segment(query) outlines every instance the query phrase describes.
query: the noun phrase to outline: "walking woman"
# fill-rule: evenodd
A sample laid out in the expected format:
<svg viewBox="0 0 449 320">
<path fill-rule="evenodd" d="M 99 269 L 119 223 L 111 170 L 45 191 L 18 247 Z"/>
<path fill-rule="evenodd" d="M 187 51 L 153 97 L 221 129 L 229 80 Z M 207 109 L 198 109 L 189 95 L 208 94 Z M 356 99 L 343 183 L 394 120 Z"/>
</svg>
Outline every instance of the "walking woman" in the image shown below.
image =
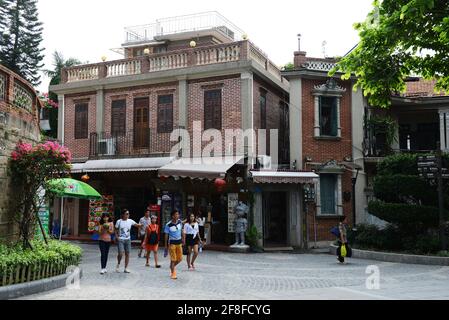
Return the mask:
<svg viewBox="0 0 449 320">
<path fill-rule="evenodd" d="M 142 248 L 145 248 L 146 252 L 146 266 L 148 267 L 150 266 L 149 262 L 151 251 L 154 255 L 155 265 L 156 268 L 162 268 L 158 263 L 158 251 L 160 238 L 159 227 L 157 223 L 157 219 L 156 215 L 151 217 L 151 222 L 146 229 L 143 243 Z"/>
<path fill-rule="evenodd" d="M 187 247 L 187 264 L 190 272 L 195 270 L 195 266 L 194 264 L 197 258 L 199 253 L 198 249 L 200 242 L 202 245 L 202 241 L 199 230 L 199 225 L 194 214 L 191 213 L 187 222 L 184 226 L 184 230 L 185 244 Z M 192 255 L 192 250 L 193 252 L 193 258 Z"/>
<path fill-rule="evenodd" d="M 338 225 L 339 231 L 338 247 L 337 252 L 337 259 L 339 263 L 344 264 L 345 262 L 345 258 L 341 253 L 342 246 L 344 245 L 347 250 L 350 250 L 348 246 L 347 235 L 347 228 L 346 230 L 347 219 L 344 215 L 340 218 L 339 227 Z"/>
<path fill-rule="evenodd" d="M 107 264 L 109 251 L 112 239 L 111 240 L 111 236 L 114 232 L 114 226 L 112 221 L 111 221 L 109 213 L 103 213 L 99 225 L 99 244 L 101 255 L 101 269 L 100 274 L 104 274 L 107 273 L 107 268 L 106 270 Z"/>
</svg>

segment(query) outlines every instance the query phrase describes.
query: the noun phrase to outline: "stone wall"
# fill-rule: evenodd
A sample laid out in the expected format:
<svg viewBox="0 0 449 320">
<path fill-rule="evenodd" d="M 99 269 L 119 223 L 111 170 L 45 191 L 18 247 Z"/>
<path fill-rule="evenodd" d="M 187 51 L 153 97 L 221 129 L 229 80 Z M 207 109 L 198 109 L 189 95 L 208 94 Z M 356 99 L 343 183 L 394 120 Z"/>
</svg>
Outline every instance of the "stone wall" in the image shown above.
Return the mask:
<svg viewBox="0 0 449 320">
<path fill-rule="evenodd" d="M 7 210 L 10 190 L 9 180 L 7 168 L 10 155 L 19 141 L 31 143 L 36 143 L 40 138 L 40 133 L 37 114 L 37 108 L 38 100 L 35 92 L 30 84 L 13 72 L 0 65 L 0 92 L 5 93 L 0 95 L 0 241 L 14 237 L 17 233 L 17 229 L 13 222 L 13 218 Z M 25 108 L 23 104 L 24 99 L 20 99 L 20 94 L 17 90 L 31 98 L 29 106 Z"/>
</svg>

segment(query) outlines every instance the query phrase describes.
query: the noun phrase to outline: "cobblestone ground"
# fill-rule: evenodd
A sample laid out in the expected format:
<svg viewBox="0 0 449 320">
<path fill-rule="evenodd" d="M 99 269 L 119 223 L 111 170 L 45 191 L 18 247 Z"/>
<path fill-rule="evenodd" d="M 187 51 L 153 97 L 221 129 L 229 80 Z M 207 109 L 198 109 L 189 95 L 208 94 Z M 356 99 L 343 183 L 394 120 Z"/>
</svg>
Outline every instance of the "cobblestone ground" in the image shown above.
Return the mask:
<svg viewBox="0 0 449 320">
<path fill-rule="evenodd" d="M 171 280 L 169 276 L 168 259 L 164 259 L 162 250 L 159 254 L 162 269 L 145 268 L 145 259 L 137 257 L 137 249 L 133 249 L 130 264 L 131 274 L 115 273 L 117 247 L 112 247 L 110 252 L 108 273 L 103 276 L 99 274 L 99 251 L 96 245 L 83 245 L 84 254 L 82 263 L 83 275 L 78 289 L 63 288 L 27 297 L 23 299 L 95 299 L 194 299 L 202 300 L 217 299 L 336 299 L 449 299 L 449 267 L 398 264 L 365 260 L 351 259 L 347 265 L 338 265 L 334 256 L 323 254 L 303 254 L 281 253 L 252 254 L 248 255 L 206 251 L 201 254 L 196 264 L 197 271 L 188 272 L 185 260 L 178 268 L 178 280 Z M 377 266 L 380 274 L 379 289 L 368 289 L 366 283 L 368 277 L 367 270 L 368 266 Z"/>
</svg>

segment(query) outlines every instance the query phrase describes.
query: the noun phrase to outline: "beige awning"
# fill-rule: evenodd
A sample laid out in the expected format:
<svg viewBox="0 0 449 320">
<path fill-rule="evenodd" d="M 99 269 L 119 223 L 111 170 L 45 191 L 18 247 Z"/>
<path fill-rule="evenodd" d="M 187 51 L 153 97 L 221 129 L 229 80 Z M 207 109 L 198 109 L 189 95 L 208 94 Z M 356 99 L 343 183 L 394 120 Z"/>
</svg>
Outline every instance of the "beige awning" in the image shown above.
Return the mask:
<svg viewBox="0 0 449 320">
<path fill-rule="evenodd" d="M 264 170 L 262 171 L 251 171 L 251 176 L 254 183 L 263 183 L 286 184 L 295 184 L 316 183 L 319 177 L 318 175 L 313 172 L 286 171 L 272 171 Z"/>
<path fill-rule="evenodd" d="M 145 171 L 156 171 L 163 166 L 169 163 L 175 159 L 174 157 L 154 157 L 152 158 L 138 158 L 116 159 L 90 160 L 84 163 L 76 163 L 72 165 L 71 173 L 78 173 L 103 172 L 122 172 Z"/>
<path fill-rule="evenodd" d="M 159 176 L 168 176 L 184 178 L 201 179 L 209 179 L 224 178 L 228 170 L 238 163 L 243 164 L 244 156 L 226 156 L 224 157 L 214 157 L 192 158 L 181 158 L 173 162 L 162 167 L 158 171 Z"/>
</svg>

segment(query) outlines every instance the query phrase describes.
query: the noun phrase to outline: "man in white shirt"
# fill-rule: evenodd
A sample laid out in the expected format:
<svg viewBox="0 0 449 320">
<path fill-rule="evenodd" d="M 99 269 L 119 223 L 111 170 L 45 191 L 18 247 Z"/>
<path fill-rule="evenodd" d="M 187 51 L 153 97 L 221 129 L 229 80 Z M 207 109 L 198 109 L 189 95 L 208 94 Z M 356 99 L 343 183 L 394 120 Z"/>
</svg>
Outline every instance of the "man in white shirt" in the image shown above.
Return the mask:
<svg viewBox="0 0 449 320">
<path fill-rule="evenodd" d="M 119 270 L 122 257 L 124 251 L 125 255 L 125 266 L 124 273 L 130 273 L 128 268 L 129 260 L 129 256 L 131 249 L 131 227 L 142 227 L 133 220 L 129 218 L 129 211 L 125 209 L 122 215 L 122 219 L 117 220 L 115 227 L 116 238 L 118 239 L 118 251 L 116 272 L 120 272 Z"/>
</svg>

